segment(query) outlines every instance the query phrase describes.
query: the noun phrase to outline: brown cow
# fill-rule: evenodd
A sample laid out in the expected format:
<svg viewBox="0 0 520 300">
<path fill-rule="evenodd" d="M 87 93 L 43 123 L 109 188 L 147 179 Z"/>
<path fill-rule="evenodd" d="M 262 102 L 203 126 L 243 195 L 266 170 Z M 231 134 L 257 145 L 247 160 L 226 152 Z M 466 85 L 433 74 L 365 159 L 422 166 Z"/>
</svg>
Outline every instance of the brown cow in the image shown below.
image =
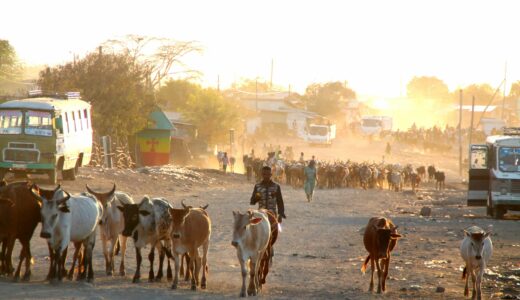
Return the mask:
<svg viewBox="0 0 520 300">
<path fill-rule="evenodd" d="M 401 237 L 401 235 L 397 233 L 397 226 L 394 225 L 390 219 L 382 217 L 372 217 L 369 221 L 366 227 L 363 240 L 365 247 L 369 254 L 362 266 L 361 271 L 365 273 L 369 260 L 371 263 L 371 280 L 369 290 L 371 292 L 373 291 L 374 283 L 373 284 L 375 270 L 374 265 L 377 267 L 378 279 L 378 284 L 377 293 L 385 292 L 386 286 L 386 279 L 388 275 L 390 256 L 390 252 L 393 250 L 397 243 L 397 239 Z"/>
<path fill-rule="evenodd" d="M 18 238 L 22 246 L 19 263 L 13 278 L 15 281 L 19 280 L 22 264 L 25 259 L 25 272 L 22 279 L 26 281 L 30 280 L 31 272 L 31 263 L 32 257 L 30 249 L 30 241 L 37 225 L 41 221 L 40 212 L 40 204 L 30 191 L 32 185 L 28 182 L 17 182 L 6 185 L 4 182 L 0 184 L 0 200 L 3 204 L 0 208 L 2 214 L 6 214 L 10 217 L 2 220 L 0 228 L 0 236 L 2 240 L 2 273 L 12 274 L 13 268 L 11 258 L 15 242 Z"/>
<path fill-rule="evenodd" d="M 186 207 L 182 209 L 176 209 L 170 208 L 169 212 L 172 218 L 171 230 L 172 250 L 173 257 L 175 261 L 175 274 L 172 286 L 172 289 L 176 289 L 178 285 L 179 271 L 179 255 L 189 253 L 190 261 L 187 267 L 191 273 L 191 289 L 196 290 L 199 280 L 199 273 L 202 266 L 202 276 L 200 284 L 202 289 L 206 289 L 207 256 L 209 245 L 209 241 L 211 233 L 211 222 L 206 210 Z M 198 251 L 202 246 L 202 260 Z"/>
</svg>

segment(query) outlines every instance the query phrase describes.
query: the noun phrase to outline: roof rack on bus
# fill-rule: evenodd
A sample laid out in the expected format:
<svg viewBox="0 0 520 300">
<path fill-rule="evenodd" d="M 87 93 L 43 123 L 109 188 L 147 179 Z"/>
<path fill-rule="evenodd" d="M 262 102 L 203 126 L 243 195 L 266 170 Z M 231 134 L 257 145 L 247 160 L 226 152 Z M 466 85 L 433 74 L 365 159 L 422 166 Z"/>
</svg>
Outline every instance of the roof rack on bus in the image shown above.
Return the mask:
<svg viewBox="0 0 520 300">
<path fill-rule="evenodd" d="M 71 99 L 80 99 L 80 92 L 67 92 L 65 93 L 51 92 L 39 90 L 33 90 L 29 91 L 28 98 L 46 97 L 58 99 L 62 99 L 66 100 Z"/>
<path fill-rule="evenodd" d="M 503 133 L 504 135 L 513 136 L 520 136 L 520 127 L 504 127 L 503 129 Z"/>
</svg>

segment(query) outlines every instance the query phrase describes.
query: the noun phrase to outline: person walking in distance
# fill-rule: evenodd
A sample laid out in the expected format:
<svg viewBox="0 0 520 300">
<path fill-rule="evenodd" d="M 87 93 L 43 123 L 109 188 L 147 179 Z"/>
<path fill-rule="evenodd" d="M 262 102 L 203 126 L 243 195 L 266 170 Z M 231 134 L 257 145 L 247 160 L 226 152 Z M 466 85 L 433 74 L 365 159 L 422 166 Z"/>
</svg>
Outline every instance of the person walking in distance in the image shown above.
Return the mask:
<svg viewBox="0 0 520 300">
<path fill-rule="evenodd" d="M 224 174 L 225 172 L 226 174 L 227 166 L 229 163 L 229 159 L 227 155 L 227 151 L 226 153 L 225 151 L 222 159 L 222 163 Z"/>
<path fill-rule="evenodd" d="M 272 181 L 272 169 L 268 166 L 264 166 L 262 169 L 262 179 L 259 183 L 255 184 L 252 195 L 250 200 L 250 204 L 254 205 L 258 204 L 259 209 L 266 209 L 272 212 L 277 218 L 279 223 L 282 223 L 282 219 L 286 219 L 285 213 L 284 204 L 280 185 Z"/>
<path fill-rule="evenodd" d="M 314 188 L 317 181 L 317 173 L 316 169 L 315 162 L 314 160 L 311 160 L 304 170 L 305 179 L 304 188 L 308 202 L 311 202 L 313 197 Z"/>
</svg>

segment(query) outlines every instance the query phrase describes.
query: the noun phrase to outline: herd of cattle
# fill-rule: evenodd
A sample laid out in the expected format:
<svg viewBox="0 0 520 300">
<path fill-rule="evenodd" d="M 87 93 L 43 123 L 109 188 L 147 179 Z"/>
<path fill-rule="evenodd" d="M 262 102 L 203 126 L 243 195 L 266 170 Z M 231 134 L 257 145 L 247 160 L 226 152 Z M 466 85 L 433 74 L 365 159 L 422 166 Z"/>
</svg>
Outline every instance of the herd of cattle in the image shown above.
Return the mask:
<svg viewBox="0 0 520 300">
<path fill-rule="evenodd" d="M 30 241 L 38 223 L 42 223 L 40 236 L 46 240 L 49 249 L 50 263 L 47 279 L 53 282 L 61 282 L 64 276 L 71 280 L 75 274 L 78 280 L 94 281 L 94 275 L 92 261 L 97 231 L 101 231 L 101 238 L 106 265 L 106 274 L 111 277 L 115 271 L 114 256 L 121 251 L 120 275 L 125 276 L 125 255 L 128 236 L 133 238 L 137 264 L 133 282 L 140 282 L 141 252 L 143 247 L 150 245 L 151 249 L 148 258 L 150 262 L 149 281 L 160 281 L 163 276 L 164 258 L 167 264 L 167 279 L 173 280 L 172 289 L 178 288 L 179 274 L 187 281 L 191 281 L 191 289 L 195 291 L 199 285 L 204 290 L 207 286 L 208 264 L 207 260 L 211 231 L 211 220 L 207 211 L 207 206 L 196 208 L 182 204 L 182 208 L 176 209 L 166 199 L 144 196 L 140 203 L 135 203 L 131 196 L 117 190 L 115 185 L 109 192 L 95 192 L 86 185 L 86 192 L 72 196 L 59 186 L 52 190 L 47 190 L 29 182 L 16 182 L 7 184 L 3 181 L 0 185 L 0 241 L 2 245 L 0 256 L 0 274 L 10 276 L 16 281 L 20 280 L 21 267 L 25 261 L 24 281 L 30 281 L 32 260 Z M 233 232 L 231 245 L 235 247 L 241 268 L 242 282 L 240 296 L 257 295 L 266 279 L 273 256 L 273 248 L 278 236 L 279 226 L 275 215 L 265 210 L 250 210 L 245 213 L 233 211 Z M 389 271 L 390 255 L 401 235 L 391 219 L 374 217 L 370 219 L 365 229 L 363 241 L 368 255 L 361 268 L 364 273 L 370 261 L 371 267 L 370 291 L 374 290 L 374 272 L 378 277 L 377 293 L 386 291 L 386 280 Z M 480 299 L 482 277 L 492 252 L 491 233 L 474 226 L 467 229 L 460 250 L 465 263 L 463 277 L 466 281 L 464 295 L 469 295 L 468 282 L 471 275 L 473 282 L 473 297 Z M 12 254 L 16 239 L 22 244 L 18 266 L 15 270 L 12 264 Z M 71 242 L 75 248 L 71 269 L 65 267 L 68 247 Z M 159 254 L 158 273 L 154 272 L 155 249 Z M 176 274 L 172 274 L 170 259 L 174 264 Z M 247 274 L 250 278 L 246 293 Z M 361 164 L 359 172 L 365 169 Z M 200 270 L 203 276 L 199 280 Z"/>
<path fill-rule="evenodd" d="M 317 187 L 322 189 L 327 187 L 328 189 L 349 187 L 351 188 L 360 187 L 364 189 L 373 188 L 377 188 L 382 189 L 386 187 L 390 190 L 401 191 L 404 186 L 408 186 L 415 190 L 421 182 L 427 181 L 436 183 L 436 188 L 440 190 L 444 189 L 445 177 L 445 172 L 436 169 L 434 165 L 414 167 L 410 164 L 403 166 L 396 164 L 359 163 L 350 161 L 346 161 L 324 162 L 322 161 L 317 163 Z M 290 185 L 294 187 L 303 187 L 305 180 L 305 176 L 304 172 L 305 164 L 304 162 L 295 161 L 285 162 L 281 160 L 275 161 L 263 160 L 258 158 L 250 161 L 245 161 L 246 171 L 249 166 L 255 174 L 257 180 L 261 180 L 261 168 L 265 165 L 271 166 L 274 177 L 276 181 Z"/>
<path fill-rule="evenodd" d="M 164 259 L 167 258 L 167 279 L 173 280 L 172 289 L 177 289 L 179 280 L 179 274 L 184 275 L 184 280 L 191 281 L 191 289 L 195 291 L 199 285 L 204 290 L 207 286 L 208 265 L 207 260 L 211 231 L 211 221 L 207 211 L 207 206 L 196 208 L 182 204 L 182 208 L 176 209 L 165 198 L 152 198 L 145 196 L 140 203 L 135 203 L 131 196 L 123 192 L 117 191 L 115 184 L 111 191 L 103 193 L 94 191 L 87 186 L 87 192 L 75 195 L 71 195 L 59 186 L 52 190 L 47 190 L 29 182 L 16 182 L 8 184 L 2 181 L 0 185 L 0 241 L 2 248 L 0 255 L 0 275 L 12 276 L 14 281 L 19 281 L 22 265 L 25 261 L 25 272 L 21 280 L 29 282 L 31 275 L 32 256 L 30 242 L 38 223 L 42 223 L 40 237 L 46 239 L 49 251 L 50 263 L 47 280 L 56 283 L 66 277 L 71 280 L 76 274 L 76 279 L 92 282 L 94 278 L 92 259 L 96 238 L 96 232 L 100 230 L 103 252 L 106 264 L 106 274 L 111 277 L 115 271 L 115 255 L 121 251 L 120 275 L 125 276 L 125 256 L 128 237 L 132 237 L 135 245 L 137 266 L 133 279 L 134 283 L 139 283 L 142 258 L 141 249 L 149 244 L 151 248 L 148 258 L 150 262 L 149 281 L 159 281 L 163 278 Z M 234 212 L 234 227 L 232 245 L 236 248 L 239 261 L 242 268 L 243 283 L 241 296 L 245 296 L 245 285 L 248 265 L 250 267 L 250 282 L 247 291 L 248 295 L 256 295 L 266 279 L 272 259 L 273 247 L 278 235 L 278 226 L 276 217 L 266 210 L 251 210 L 246 213 Z M 16 239 L 22 244 L 18 266 L 15 271 L 12 262 L 12 255 Z M 65 267 L 68 247 L 71 242 L 75 248 L 70 270 Z M 158 273 L 154 272 L 155 249 L 159 255 Z M 170 259 L 174 261 L 175 275 L 172 274 Z M 184 273 L 184 261 L 187 267 Z M 202 276 L 199 280 L 201 268 Z"/>
</svg>

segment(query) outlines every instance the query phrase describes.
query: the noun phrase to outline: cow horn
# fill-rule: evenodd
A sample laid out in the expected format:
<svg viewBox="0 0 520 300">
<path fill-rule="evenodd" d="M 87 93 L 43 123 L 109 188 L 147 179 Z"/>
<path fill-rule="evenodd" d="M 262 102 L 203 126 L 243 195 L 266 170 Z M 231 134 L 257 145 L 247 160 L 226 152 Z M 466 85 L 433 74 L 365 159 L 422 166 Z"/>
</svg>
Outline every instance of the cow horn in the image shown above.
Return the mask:
<svg viewBox="0 0 520 300">
<path fill-rule="evenodd" d="M 39 194 L 39 187 L 35 184 L 33 184 L 29 189 L 31 193 L 39 203 L 40 205 L 43 204 L 43 200 L 41 196 Z M 36 190 L 37 192 L 34 191 Z"/>
<path fill-rule="evenodd" d="M 57 184 L 59 185 L 54 189 L 54 192 L 56 192 L 61 188 L 61 184 Z"/>
<path fill-rule="evenodd" d="M 184 200 L 181 200 L 181 205 L 182 205 L 184 209 L 189 209 L 189 207 L 188 207 L 184 204 Z"/>
<path fill-rule="evenodd" d="M 64 203 L 69 200 L 71 196 L 70 195 L 68 192 L 64 191 L 64 192 L 66 196 L 61 199 L 56 201 L 57 204 L 60 205 Z"/>
<path fill-rule="evenodd" d="M 204 206 L 199 207 L 204 210 L 206 210 L 209 206 L 209 204 L 207 204 Z"/>
<path fill-rule="evenodd" d="M 99 194 L 99 193 L 96 192 L 91 189 L 88 185 L 87 183 L 86 185 L 86 190 L 91 194 L 95 196 L 96 196 L 97 199 Z"/>
</svg>

